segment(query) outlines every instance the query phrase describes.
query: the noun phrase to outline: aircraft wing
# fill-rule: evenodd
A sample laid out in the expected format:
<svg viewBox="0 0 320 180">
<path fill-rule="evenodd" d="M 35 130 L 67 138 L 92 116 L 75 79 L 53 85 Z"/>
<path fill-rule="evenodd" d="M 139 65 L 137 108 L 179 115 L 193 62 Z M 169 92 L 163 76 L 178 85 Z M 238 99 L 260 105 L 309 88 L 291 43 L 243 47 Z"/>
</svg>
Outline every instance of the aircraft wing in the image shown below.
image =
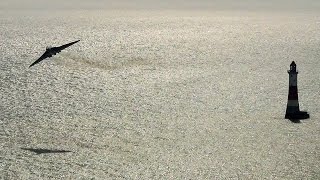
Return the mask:
<svg viewBox="0 0 320 180">
<path fill-rule="evenodd" d="M 72 42 L 58 47 L 54 47 L 53 50 L 57 53 L 58 53 L 62 50 L 80 41 L 81 40 L 79 40 Z"/>
<path fill-rule="evenodd" d="M 48 56 L 47 50 L 43 55 L 30 65 L 29 68 L 40 62 L 46 58 L 51 56 Z"/>
</svg>

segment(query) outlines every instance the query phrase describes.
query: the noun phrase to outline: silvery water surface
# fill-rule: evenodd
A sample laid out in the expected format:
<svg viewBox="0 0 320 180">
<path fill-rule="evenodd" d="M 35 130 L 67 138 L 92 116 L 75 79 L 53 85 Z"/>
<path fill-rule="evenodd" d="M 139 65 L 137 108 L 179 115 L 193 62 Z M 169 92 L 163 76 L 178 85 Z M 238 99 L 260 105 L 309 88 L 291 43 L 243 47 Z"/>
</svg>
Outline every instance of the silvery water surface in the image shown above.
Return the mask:
<svg viewBox="0 0 320 180">
<path fill-rule="evenodd" d="M 320 179 L 320 174 L 320 89 L 320 14 L 315 12 L 246 12 L 224 11 L 145 11 L 59 10 L 46 13 L 41 11 L 11 12 L 1 11 L 0 22 L 0 124 L 0 179 L 182 179 Z M 312 117 L 297 124 L 284 119 L 288 89 L 288 77 L 287 70 L 291 61 L 295 61 L 299 70 L 298 81 L 300 108 L 309 112 Z M 82 41 L 31 68 L 27 67 L 44 52 L 46 46 L 58 46 L 78 39 Z M 44 153 L 38 155 L 22 148 L 72 151 L 67 153 Z"/>
</svg>

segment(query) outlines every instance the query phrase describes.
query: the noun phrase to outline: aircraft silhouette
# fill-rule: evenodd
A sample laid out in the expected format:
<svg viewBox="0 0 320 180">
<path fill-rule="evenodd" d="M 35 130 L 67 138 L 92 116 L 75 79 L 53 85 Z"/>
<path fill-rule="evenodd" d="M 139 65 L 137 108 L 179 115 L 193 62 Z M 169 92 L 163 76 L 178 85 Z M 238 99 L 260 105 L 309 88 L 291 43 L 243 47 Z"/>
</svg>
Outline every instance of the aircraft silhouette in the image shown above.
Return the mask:
<svg viewBox="0 0 320 180">
<path fill-rule="evenodd" d="M 66 153 L 71 152 L 73 151 L 63 150 L 58 150 L 42 149 L 26 148 L 20 148 L 23 150 L 27 150 L 35 153 L 39 155 L 39 154 L 52 153 Z"/>
<path fill-rule="evenodd" d="M 40 62 L 45 59 L 53 56 L 54 55 L 55 55 L 60 52 L 64 49 L 80 41 L 81 40 L 77 40 L 77 41 L 72 42 L 61 46 L 48 48 L 47 46 L 46 50 L 42 56 L 29 66 L 29 68 Z"/>
</svg>

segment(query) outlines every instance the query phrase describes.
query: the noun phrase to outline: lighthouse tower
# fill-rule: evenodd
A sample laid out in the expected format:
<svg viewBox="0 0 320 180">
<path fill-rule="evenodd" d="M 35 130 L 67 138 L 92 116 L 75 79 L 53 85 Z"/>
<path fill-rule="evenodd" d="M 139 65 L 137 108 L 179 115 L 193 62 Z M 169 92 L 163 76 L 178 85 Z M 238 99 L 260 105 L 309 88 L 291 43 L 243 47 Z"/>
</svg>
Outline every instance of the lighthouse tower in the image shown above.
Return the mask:
<svg viewBox="0 0 320 180">
<path fill-rule="evenodd" d="M 298 73 L 296 69 L 296 65 L 294 61 L 292 61 L 292 62 L 290 65 L 290 70 L 288 70 L 289 78 L 289 89 L 287 106 L 285 118 L 287 118 L 288 119 L 293 117 L 300 112 L 298 98 L 297 78 L 297 75 Z"/>
<path fill-rule="evenodd" d="M 298 96 L 297 79 L 297 75 L 298 73 L 296 69 L 296 65 L 294 61 L 292 61 L 292 63 L 290 65 L 290 70 L 288 70 L 289 78 L 289 90 L 287 106 L 285 118 L 288 119 L 302 119 L 309 118 L 309 115 L 305 112 L 300 111 L 299 107 Z"/>
</svg>

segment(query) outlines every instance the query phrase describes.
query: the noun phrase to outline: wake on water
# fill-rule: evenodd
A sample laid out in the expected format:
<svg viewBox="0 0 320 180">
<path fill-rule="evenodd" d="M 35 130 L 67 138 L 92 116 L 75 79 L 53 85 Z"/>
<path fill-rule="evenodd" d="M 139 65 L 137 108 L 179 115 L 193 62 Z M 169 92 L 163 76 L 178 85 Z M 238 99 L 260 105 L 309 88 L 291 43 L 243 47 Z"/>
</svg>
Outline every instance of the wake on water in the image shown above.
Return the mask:
<svg viewBox="0 0 320 180">
<path fill-rule="evenodd" d="M 127 59 L 109 58 L 104 58 L 106 59 L 100 58 L 95 58 L 97 59 L 89 58 L 84 56 L 78 55 L 74 53 L 65 52 L 60 54 L 60 56 L 57 56 L 55 61 L 60 65 L 77 68 L 93 68 L 105 70 L 115 70 L 119 69 L 135 67 L 142 66 L 148 66 L 153 65 L 145 59 L 144 59 L 140 57 L 136 57 Z"/>
</svg>

